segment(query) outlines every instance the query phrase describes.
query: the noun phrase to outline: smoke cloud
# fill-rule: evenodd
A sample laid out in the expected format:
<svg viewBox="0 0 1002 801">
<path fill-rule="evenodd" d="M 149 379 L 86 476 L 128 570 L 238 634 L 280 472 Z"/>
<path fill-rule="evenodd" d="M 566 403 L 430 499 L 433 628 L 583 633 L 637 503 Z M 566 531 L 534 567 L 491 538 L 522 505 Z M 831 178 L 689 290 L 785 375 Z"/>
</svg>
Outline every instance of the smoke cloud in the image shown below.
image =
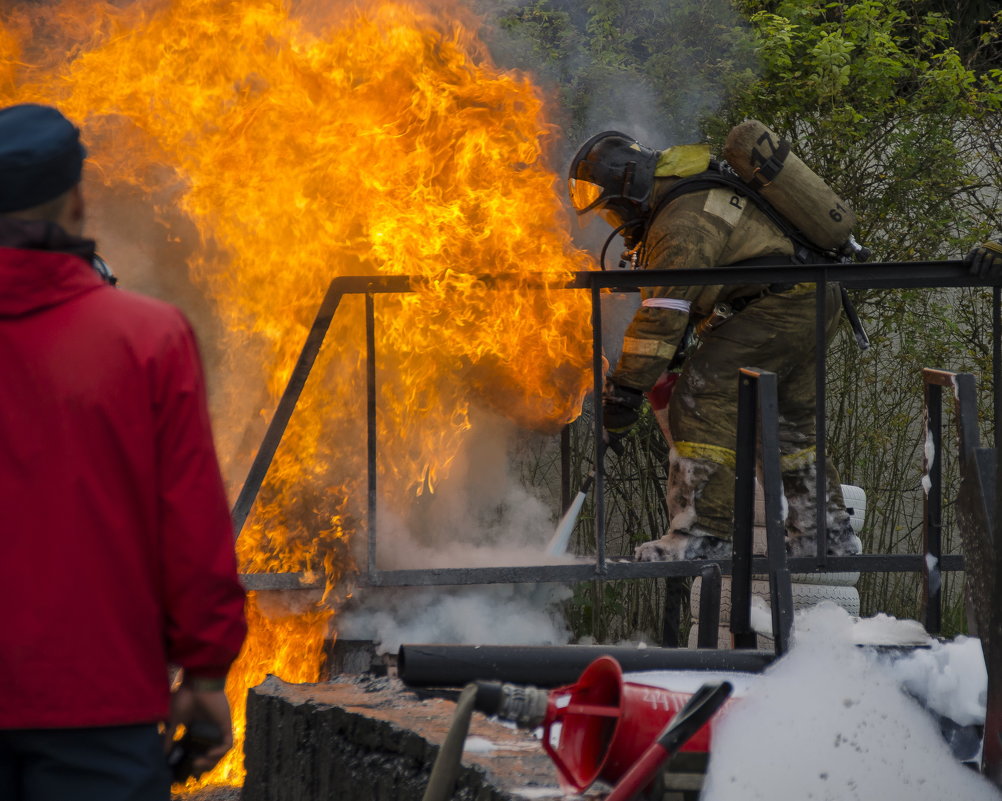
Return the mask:
<svg viewBox="0 0 1002 801">
<path fill-rule="evenodd" d="M 467 588 L 400 589 L 387 594 L 374 590 L 364 591 L 359 598 L 359 608 L 343 613 L 337 620 L 339 637 L 375 641 L 378 653 L 395 653 L 403 643 L 493 644 L 500 645 L 552 645 L 568 643 L 570 634 L 560 611 L 560 604 L 571 596 L 571 590 L 560 585 L 524 585 L 520 584 Z"/>
<path fill-rule="evenodd" d="M 376 565 L 381 570 L 467 568 L 573 563 L 575 557 L 549 555 L 544 551 L 556 527 L 554 507 L 541 496 L 547 487 L 528 488 L 516 471 L 513 454 L 517 431 L 513 424 L 486 411 L 476 412 L 473 432 L 441 484 L 417 497 L 406 518 L 392 512 L 388 503 L 377 508 Z M 570 635 L 559 608 L 572 592 L 559 584 L 507 584 L 498 585 L 391 589 L 356 588 L 348 605 L 336 618 L 340 637 L 375 641 L 380 652 L 395 651 L 403 642 L 444 642 L 462 644 L 564 644 Z M 367 555 L 357 551 L 356 560 L 363 566 Z M 545 450 L 531 458 L 546 460 Z M 366 546 L 365 538 L 358 538 L 359 549 Z"/>
</svg>

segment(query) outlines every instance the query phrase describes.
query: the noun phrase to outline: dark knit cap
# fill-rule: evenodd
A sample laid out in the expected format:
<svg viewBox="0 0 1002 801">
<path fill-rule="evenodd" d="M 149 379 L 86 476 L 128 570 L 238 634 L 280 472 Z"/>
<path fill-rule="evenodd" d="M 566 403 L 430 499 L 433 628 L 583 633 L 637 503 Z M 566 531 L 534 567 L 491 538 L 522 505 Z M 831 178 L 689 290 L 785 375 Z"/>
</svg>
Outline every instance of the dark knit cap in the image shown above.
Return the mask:
<svg viewBox="0 0 1002 801">
<path fill-rule="evenodd" d="M 22 104 L 0 109 L 0 214 L 31 208 L 58 197 L 79 182 L 86 152 L 80 141 L 79 130 L 54 107 L 35 104 Z"/>
</svg>

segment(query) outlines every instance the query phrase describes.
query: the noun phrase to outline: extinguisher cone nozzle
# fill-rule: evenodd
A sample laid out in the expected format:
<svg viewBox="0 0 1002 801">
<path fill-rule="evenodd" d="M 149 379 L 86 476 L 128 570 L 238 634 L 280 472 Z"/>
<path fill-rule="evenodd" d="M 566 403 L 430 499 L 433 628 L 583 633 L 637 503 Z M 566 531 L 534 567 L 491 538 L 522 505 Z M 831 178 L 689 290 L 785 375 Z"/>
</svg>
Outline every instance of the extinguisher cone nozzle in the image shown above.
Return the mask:
<svg viewBox="0 0 1002 801">
<path fill-rule="evenodd" d="M 672 733 L 671 747 L 698 753 L 708 753 L 711 737 L 709 718 L 727 697 L 731 685 L 724 683 L 712 692 L 708 687 L 698 693 L 694 702 L 689 693 L 624 680 L 621 667 L 615 659 L 606 655 L 598 658 L 584 670 L 576 683 L 552 691 L 543 730 L 542 746 L 557 766 L 561 785 L 568 792 L 582 793 L 599 778 L 613 785 L 629 771 L 666 729 Z M 673 720 L 681 714 L 677 725 Z"/>
</svg>

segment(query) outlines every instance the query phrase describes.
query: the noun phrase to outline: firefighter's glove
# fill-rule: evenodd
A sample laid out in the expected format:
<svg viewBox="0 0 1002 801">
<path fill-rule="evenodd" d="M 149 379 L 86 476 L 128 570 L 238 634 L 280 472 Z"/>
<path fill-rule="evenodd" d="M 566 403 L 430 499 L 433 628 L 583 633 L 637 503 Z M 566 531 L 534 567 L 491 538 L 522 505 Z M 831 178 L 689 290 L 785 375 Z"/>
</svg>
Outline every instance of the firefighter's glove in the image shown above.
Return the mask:
<svg viewBox="0 0 1002 801">
<path fill-rule="evenodd" d="M 639 390 L 619 385 L 607 380 L 603 389 L 602 402 L 603 424 L 609 446 L 618 453 L 622 450 L 621 440 L 629 433 L 638 421 L 641 407 L 644 401 L 644 394 Z"/>
<path fill-rule="evenodd" d="M 1002 277 L 1002 242 L 996 241 L 987 241 L 971 249 L 964 261 L 968 266 L 971 274 L 983 280 L 994 281 Z"/>
</svg>

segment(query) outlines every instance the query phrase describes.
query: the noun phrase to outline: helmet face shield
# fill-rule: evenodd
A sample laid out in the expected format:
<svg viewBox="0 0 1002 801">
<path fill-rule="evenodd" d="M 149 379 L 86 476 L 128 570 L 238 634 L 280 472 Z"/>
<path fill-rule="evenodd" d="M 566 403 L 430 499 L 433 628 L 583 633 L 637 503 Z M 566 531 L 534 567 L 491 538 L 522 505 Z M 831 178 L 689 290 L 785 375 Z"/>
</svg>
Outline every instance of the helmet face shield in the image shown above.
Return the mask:
<svg viewBox="0 0 1002 801">
<path fill-rule="evenodd" d="M 627 217 L 619 222 L 627 222 L 643 215 L 649 210 L 648 202 L 653 186 L 654 173 L 659 153 L 639 143 L 631 137 L 616 131 L 605 131 L 591 138 L 579 149 L 570 166 L 568 178 L 568 188 L 571 201 L 579 217 L 595 209 L 610 208 L 610 215 L 602 214 L 606 219 L 623 217 L 623 212 L 629 209 Z"/>
<path fill-rule="evenodd" d="M 579 215 L 591 210 L 599 201 L 603 192 L 603 187 L 587 180 L 571 177 L 568 181 L 568 190 L 572 204 Z"/>
</svg>

